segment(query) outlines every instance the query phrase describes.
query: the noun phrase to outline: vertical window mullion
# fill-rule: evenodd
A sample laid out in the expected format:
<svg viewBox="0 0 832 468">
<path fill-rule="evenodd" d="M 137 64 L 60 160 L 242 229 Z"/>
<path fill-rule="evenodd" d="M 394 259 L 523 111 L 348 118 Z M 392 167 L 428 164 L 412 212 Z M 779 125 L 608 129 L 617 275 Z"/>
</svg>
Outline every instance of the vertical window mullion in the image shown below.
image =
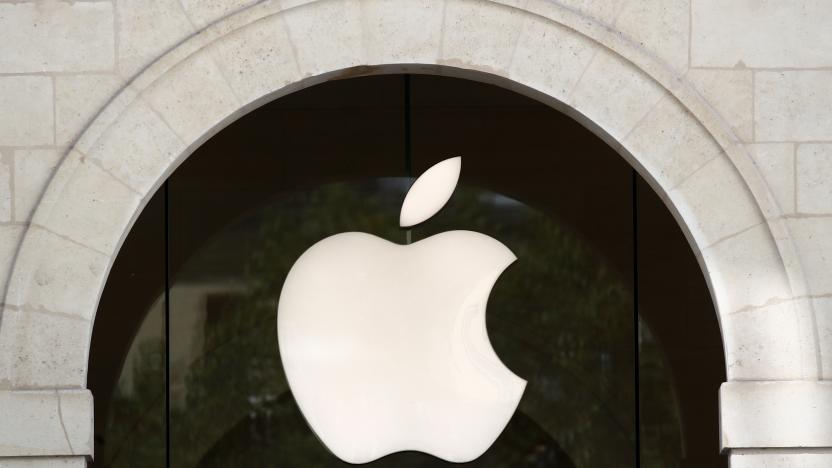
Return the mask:
<svg viewBox="0 0 832 468">
<path fill-rule="evenodd" d="M 404 74 L 404 163 L 405 176 L 412 182 L 412 149 L 411 132 L 412 128 L 411 115 L 411 74 Z M 412 243 L 412 228 L 407 228 L 405 232 L 406 238 L 406 244 Z"/>
<path fill-rule="evenodd" d="M 633 340 L 634 366 L 634 390 L 635 416 L 634 420 L 635 432 L 635 466 L 640 468 L 641 443 L 640 430 L 641 426 L 640 415 L 640 335 L 639 312 L 639 294 L 638 237 L 638 194 L 637 190 L 638 176 L 637 172 L 633 168 L 631 178 L 632 204 L 632 228 L 633 244 L 632 248 L 633 268 Z"/>
<path fill-rule="evenodd" d="M 170 228 L 169 205 L 169 183 L 166 179 L 164 186 L 164 280 L 165 284 L 164 289 L 164 319 L 165 351 L 164 355 L 165 363 L 165 453 L 166 467 L 170 468 L 171 464 L 171 450 L 170 411 L 170 285 Z"/>
</svg>

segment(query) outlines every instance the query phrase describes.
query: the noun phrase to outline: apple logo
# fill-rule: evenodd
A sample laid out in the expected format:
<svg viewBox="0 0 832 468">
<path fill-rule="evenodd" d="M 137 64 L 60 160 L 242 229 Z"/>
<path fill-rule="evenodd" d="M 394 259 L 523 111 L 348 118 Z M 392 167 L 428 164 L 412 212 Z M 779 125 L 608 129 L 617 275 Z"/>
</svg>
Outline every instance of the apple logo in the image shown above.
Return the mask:
<svg viewBox="0 0 832 468">
<path fill-rule="evenodd" d="M 493 444 L 516 410 L 527 383 L 505 367 L 492 348 L 487 335 L 485 318 L 486 302 L 497 277 L 517 258 L 506 246 L 491 237 L 472 231 L 447 231 L 404 246 L 365 233 L 345 232 L 320 240 L 301 255 L 288 273 L 278 302 L 277 331 L 281 357 L 288 383 L 299 407 L 312 430 L 333 454 L 349 463 L 366 463 L 392 453 L 407 450 L 421 451 L 454 463 L 475 460 Z M 405 197 L 399 225 L 409 227 L 429 219 L 448 202 L 457 184 L 461 168 L 459 156 L 438 163 L 417 179 Z"/>
</svg>

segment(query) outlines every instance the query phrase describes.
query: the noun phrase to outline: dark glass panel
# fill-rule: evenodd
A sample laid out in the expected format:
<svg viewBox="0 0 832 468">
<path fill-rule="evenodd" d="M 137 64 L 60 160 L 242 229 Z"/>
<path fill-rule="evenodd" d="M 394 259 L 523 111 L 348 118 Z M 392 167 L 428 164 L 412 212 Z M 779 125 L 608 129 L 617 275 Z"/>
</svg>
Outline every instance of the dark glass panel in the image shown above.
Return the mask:
<svg viewBox="0 0 832 468">
<path fill-rule="evenodd" d="M 88 384 L 94 395 L 95 431 L 95 467 L 165 466 L 165 354 L 164 311 L 164 197 L 161 189 L 145 207 L 126 239 L 112 268 L 98 307 L 91 346 Z"/>
<path fill-rule="evenodd" d="M 447 156 L 463 155 L 462 186 L 443 212 L 416 230 L 417 239 L 450 229 L 468 229 L 486 233 L 506 244 L 519 258 L 499 279 L 489 300 L 487 323 L 494 349 L 507 365 L 529 382 L 518 412 L 541 426 L 578 467 L 618 466 L 635 462 L 635 419 L 632 274 L 631 169 L 619 155 L 577 122 L 539 102 L 484 84 L 419 75 L 413 79 L 413 157 L 416 175 Z M 501 195 L 480 193 L 469 187 L 496 189 Z"/>
<path fill-rule="evenodd" d="M 399 187 L 392 198 L 383 186 L 367 186 L 355 191 L 338 185 L 328 192 L 316 188 L 337 182 L 403 175 L 403 107 L 399 81 L 389 76 L 331 82 L 287 96 L 259 109 L 231 125 L 196 152 L 170 179 L 171 252 L 173 276 L 171 295 L 171 409 L 172 463 L 174 467 L 211 466 L 224 460 L 232 466 L 314 466 L 334 460 L 305 424 L 292 424 L 299 416 L 287 388 L 278 352 L 276 326 L 277 301 L 286 273 L 303 251 L 322 238 L 342 231 L 361 230 L 393 240 L 400 232 L 397 227 Z M 244 434 L 248 440 L 233 439 Z"/>
<path fill-rule="evenodd" d="M 638 252 L 640 313 L 646 325 L 642 327 L 640 365 L 642 409 L 642 450 L 645 468 L 658 467 L 728 467 L 727 458 L 719 455 L 718 390 L 725 377 L 723 348 L 714 306 L 700 267 L 679 225 L 663 202 L 646 182 L 639 177 L 637 185 L 639 247 Z M 677 414 L 669 414 L 670 402 L 674 402 Z"/>
</svg>

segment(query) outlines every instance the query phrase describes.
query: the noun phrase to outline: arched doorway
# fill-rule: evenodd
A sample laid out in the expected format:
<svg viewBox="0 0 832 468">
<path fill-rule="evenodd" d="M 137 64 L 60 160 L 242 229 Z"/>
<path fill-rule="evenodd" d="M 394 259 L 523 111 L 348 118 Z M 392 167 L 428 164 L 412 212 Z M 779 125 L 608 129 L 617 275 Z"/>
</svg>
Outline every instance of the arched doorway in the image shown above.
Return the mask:
<svg viewBox="0 0 832 468">
<path fill-rule="evenodd" d="M 395 214 L 409 173 L 417 174 L 445 156 L 461 154 L 465 160 L 460 198 L 415 237 L 457 227 L 485 231 L 511 245 L 522 260 L 498 282 L 489 304 L 489 330 L 497 352 L 519 374 L 535 375 L 526 404 L 485 461 L 525 460 L 551 466 L 604 466 L 633 463 L 637 453 L 655 466 L 722 466 L 717 454 L 716 390 L 725 377 L 716 316 L 698 264 L 680 229 L 656 195 L 607 144 L 568 117 L 537 102 L 496 87 L 462 80 L 425 76 L 410 77 L 410 132 L 406 131 L 405 77 L 393 75 L 330 82 L 280 99 L 239 120 L 204 144 L 144 209 L 113 268 L 99 308 L 90 359 L 90 385 L 97 403 L 98 464 L 118 467 L 119 457 L 158 456 L 169 423 L 173 466 L 210 466 L 214 463 L 278 462 L 280 436 L 291 438 L 324 463 L 331 462 L 293 411 L 290 395 L 284 392 L 255 392 L 280 379 L 271 301 L 280 287 L 281 260 L 291 263 L 311 241 L 343 229 L 373 230 L 396 241 Z M 235 309 L 261 314 L 262 322 L 241 320 Z M 411 454 L 413 466 L 437 461 Z M 171 326 L 164 341 L 165 306 Z M 402 466 L 404 454 L 384 462 Z M 235 352 L 216 351 L 236 341 Z M 642 319 L 636 327 L 635 299 Z M 165 301 L 166 265 L 170 295 Z M 279 238 L 278 249 L 266 241 Z M 232 409 L 226 419 L 220 409 Z M 261 362 L 254 371 L 246 365 Z"/>
</svg>

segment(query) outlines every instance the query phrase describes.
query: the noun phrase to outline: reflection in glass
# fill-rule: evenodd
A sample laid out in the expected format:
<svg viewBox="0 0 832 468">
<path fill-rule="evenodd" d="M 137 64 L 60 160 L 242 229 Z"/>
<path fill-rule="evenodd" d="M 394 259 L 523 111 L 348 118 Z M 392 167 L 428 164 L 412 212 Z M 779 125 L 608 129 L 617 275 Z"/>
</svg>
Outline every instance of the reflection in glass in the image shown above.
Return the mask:
<svg viewBox="0 0 832 468">
<path fill-rule="evenodd" d="M 139 220 L 129 234 L 113 267 L 100 301 L 93 335 L 88 383 L 94 394 L 95 434 L 95 467 L 164 466 L 166 454 L 165 433 L 166 420 L 165 407 L 165 361 L 164 258 L 164 206 L 162 197 L 157 195 L 146 206 Z"/>
<path fill-rule="evenodd" d="M 170 178 L 169 232 L 164 233 L 158 193 L 133 228 L 112 270 L 98 311 L 90 362 L 90 386 L 96 398 L 96 466 L 163 466 L 165 455 L 163 292 L 165 264 L 161 248 L 165 234 L 171 237 L 170 398 L 171 455 L 173 466 L 344 466 L 317 441 L 295 406 L 280 366 L 275 327 L 277 299 L 287 270 L 304 250 L 326 236 L 349 230 L 368 232 L 398 243 L 406 243 L 406 232 L 398 228 L 398 214 L 409 180 L 386 176 L 403 174 L 400 75 L 335 81 L 298 92 L 262 107 L 216 135 Z M 633 467 L 636 449 L 632 269 L 631 169 L 605 144 L 569 118 L 541 104 L 492 86 L 448 78 L 413 76 L 413 169 L 416 175 L 440 159 L 459 154 L 466 158 L 463 181 L 448 206 L 428 222 L 410 232 L 414 241 L 451 228 L 481 231 L 507 245 L 520 259 L 501 276 L 489 299 L 487 323 L 493 346 L 507 367 L 530 382 L 520 408 L 494 446 L 471 466 Z M 725 377 L 718 331 L 702 274 L 676 223 L 649 187 L 642 182 L 644 196 L 639 196 L 639 314 L 641 455 L 643 467 L 724 466 L 716 451 L 716 388 Z M 370 466 L 446 466 L 424 453 L 400 453 L 379 460 Z"/>
<path fill-rule="evenodd" d="M 366 182 L 338 183 L 285 195 L 229 224 L 193 255 L 179 273 L 171 291 L 172 343 L 171 419 L 173 466 L 260 466 L 272 463 L 297 467 L 342 465 L 315 437 L 296 408 L 280 366 L 275 330 L 276 306 L 285 275 L 302 251 L 327 235 L 352 230 L 371 233 L 394 242 L 405 243 L 405 233 L 396 227 L 398 211 L 408 180 L 389 178 Z M 509 368 L 530 381 L 519 411 L 494 446 L 471 466 L 611 466 L 634 457 L 631 325 L 632 298 L 628 287 L 591 247 L 556 221 L 518 202 L 486 190 L 461 186 L 447 208 L 428 224 L 433 232 L 455 227 L 471 229 L 491 235 L 511 248 L 521 259 L 501 276 L 489 300 L 488 325 L 493 346 Z M 447 463 L 420 453 L 400 453 L 381 459 L 370 466 L 443 466 Z M 415 229 L 414 239 L 429 234 Z"/>
<path fill-rule="evenodd" d="M 164 302 L 160 297 L 149 310 L 132 343 L 117 383 L 108 414 L 107 431 L 108 437 L 103 449 L 96 455 L 103 466 L 113 467 L 154 466 L 164 463 L 165 451 L 165 395 Z"/>
</svg>

